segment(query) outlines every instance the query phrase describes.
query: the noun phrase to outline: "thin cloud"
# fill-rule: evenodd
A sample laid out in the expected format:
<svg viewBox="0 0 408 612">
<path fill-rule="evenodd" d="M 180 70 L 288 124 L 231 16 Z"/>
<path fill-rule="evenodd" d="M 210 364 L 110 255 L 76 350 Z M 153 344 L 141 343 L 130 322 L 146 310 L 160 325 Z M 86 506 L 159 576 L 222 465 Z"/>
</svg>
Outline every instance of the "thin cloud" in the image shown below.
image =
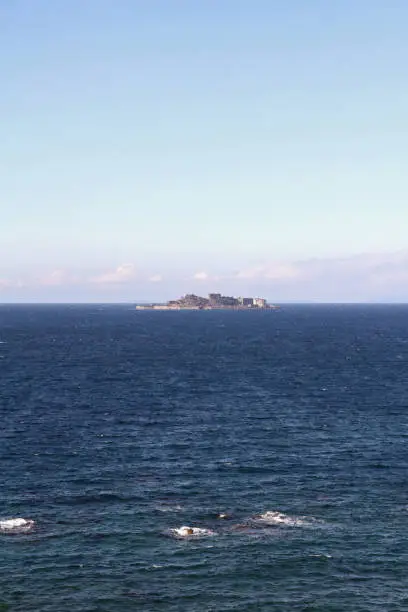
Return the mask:
<svg viewBox="0 0 408 612">
<path fill-rule="evenodd" d="M 0 278 L 0 290 L 2 289 L 6 289 L 12 287 L 13 285 L 9 279 L 5 278 Z"/>
<path fill-rule="evenodd" d="M 269 280 L 294 279 L 299 275 L 299 269 L 294 263 L 286 263 L 275 262 L 244 269 L 237 272 L 235 277 L 238 279 L 271 279 Z"/>
<path fill-rule="evenodd" d="M 8 289 L 21 289 L 27 286 L 27 283 L 22 281 L 20 278 L 13 280 L 9 278 L 2 277 L 1 279 L 0 277 L 0 291 L 4 291 Z"/>
<path fill-rule="evenodd" d="M 38 284 L 45 286 L 60 286 L 73 284 L 77 282 L 77 278 L 68 272 L 61 269 L 56 269 L 50 273 L 43 276 L 39 278 Z"/>
<path fill-rule="evenodd" d="M 23 276 L 21 271 L 13 273 L 3 268 L 0 278 L 0 289 L 2 300 L 11 296 L 23 295 L 29 299 L 63 294 L 69 296 L 79 295 L 93 297 L 96 291 L 107 296 L 116 293 L 126 294 L 126 290 L 133 295 L 136 291 L 149 299 L 152 291 L 163 299 L 179 294 L 195 291 L 194 286 L 201 285 L 201 292 L 214 291 L 235 295 L 262 295 L 274 302 L 295 301 L 332 302 L 408 301 L 408 250 L 394 253 L 370 253 L 338 258 L 319 258 L 299 260 L 276 260 L 259 262 L 258 265 L 220 271 L 200 269 L 182 274 L 175 269 L 170 278 L 166 272 L 166 283 L 160 273 L 153 274 L 146 270 L 139 275 L 133 263 L 123 264 L 114 269 L 96 273 L 89 269 L 78 270 L 57 268 L 34 272 Z"/>
<path fill-rule="evenodd" d="M 303 301 L 385 301 L 408 298 L 408 292 L 405 288 L 408 284 L 408 251 L 397 253 L 371 253 L 339 258 L 319 258 L 291 262 L 267 263 L 235 273 L 235 284 L 245 281 L 247 288 L 253 290 L 257 288 L 271 298 L 279 301 L 292 300 Z"/>
<path fill-rule="evenodd" d="M 208 280 L 209 278 L 209 274 L 203 271 L 202 271 L 194 274 L 193 278 L 196 280 Z"/>
<path fill-rule="evenodd" d="M 91 278 L 91 282 L 95 284 L 116 284 L 128 282 L 134 278 L 136 273 L 134 264 L 123 264 L 119 266 L 113 271 L 110 271 Z"/>
<path fill-rule="evenodd" d="M 152 275 L 149 279 L 150 282 L 157 283 L 161 282 L 163 280 L 162 275 L 158 274 Z"/>
</svg>

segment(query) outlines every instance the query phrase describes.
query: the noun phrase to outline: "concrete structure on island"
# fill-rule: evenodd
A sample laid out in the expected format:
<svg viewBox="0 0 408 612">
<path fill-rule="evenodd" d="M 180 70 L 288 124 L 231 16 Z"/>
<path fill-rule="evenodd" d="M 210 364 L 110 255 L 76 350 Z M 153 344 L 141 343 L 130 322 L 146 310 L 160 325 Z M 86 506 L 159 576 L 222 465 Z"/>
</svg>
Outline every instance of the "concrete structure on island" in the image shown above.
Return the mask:
<svg viewBox="0 0 408 612">
<path fill-rule="evenodd" d="M 165 304 L 136 305 L 136 310 L 217 310 L 221 309 L 225 310 L 275 310 L 280 307 L 268 304 L 266 298 L 254 297 L 242 297 L 224 296 L 219 293 L 210 293 L 207 298 L 192 294 L 188 294 L 176 300 L 169 301 Z"/>
</svg>

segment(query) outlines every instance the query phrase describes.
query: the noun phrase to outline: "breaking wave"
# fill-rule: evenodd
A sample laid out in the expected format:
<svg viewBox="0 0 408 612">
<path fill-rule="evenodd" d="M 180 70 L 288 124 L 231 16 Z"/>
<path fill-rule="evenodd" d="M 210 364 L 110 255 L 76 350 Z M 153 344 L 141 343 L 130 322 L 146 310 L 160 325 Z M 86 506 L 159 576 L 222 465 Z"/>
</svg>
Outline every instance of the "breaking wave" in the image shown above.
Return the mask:
<svg viewBox="0 0 408 612">
<path fill-rule="evenodd" d="M 34 527 L 35 523 L 32 519 L 16 518 L 11 518 L 13 519 L 0 520 L 0 532 L 7 533 L 14 533 L 25 532 L 29 531 Z"/>
<path fill-rule="evenodd" d="M 306 517 L 300 517 L 290 516 L 278 511 L 268 511 L 258 516 L 253 519 L 257 522 L 269 525 L 281 525 L 293 527 L 303 527 L 312 526 L 319 522 L 315 519 Z"/>
<path fill-rule="evenodd" d="M 157 506 L 157 511 L 162 512 L 180 512 L 184 510 L 182 506 L 178 504 L 174 505 L 166 505 L 162 504 L 162 505 Z"/>
<path fill-rule="evenodd" d="M 213 536 L 217 534 L 209 529 L 195 527 L 185 526 L 181 526 L 181 527 L 169 530 L 169 533 L 175 537 L 180 538 L 195 538 L 200 537 Z"/>
</svg>

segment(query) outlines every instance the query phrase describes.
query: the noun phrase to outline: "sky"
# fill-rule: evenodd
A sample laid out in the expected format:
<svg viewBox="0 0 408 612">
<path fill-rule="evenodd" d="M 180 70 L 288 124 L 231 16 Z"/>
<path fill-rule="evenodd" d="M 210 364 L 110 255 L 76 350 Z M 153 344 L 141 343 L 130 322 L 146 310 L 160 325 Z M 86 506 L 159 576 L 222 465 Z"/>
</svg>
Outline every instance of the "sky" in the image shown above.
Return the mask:
<svg viewBox="0 0 408 612">
<path fill-rule="evenodd" d="M 0 302 L 106 302 L 168 300 L 188 292 L 204 294 L 213 290 L 240 295 L 262 295 L 273 301 L 408 301 L 408 75 L 407 0 L 255 0 L 69 0 L 16 0 L 0 3 Z"/>
</svg>

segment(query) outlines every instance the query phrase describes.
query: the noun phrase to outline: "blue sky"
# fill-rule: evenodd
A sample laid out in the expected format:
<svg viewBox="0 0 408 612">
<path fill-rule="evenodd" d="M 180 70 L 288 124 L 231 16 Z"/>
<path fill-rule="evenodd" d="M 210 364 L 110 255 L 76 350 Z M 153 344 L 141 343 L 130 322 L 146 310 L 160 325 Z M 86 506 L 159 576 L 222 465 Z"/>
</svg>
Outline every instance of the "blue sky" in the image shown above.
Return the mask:
<svg viewBox="0 0 408 612">
<path fill-rule="evenodd" d="M 261 293 L 271 299 L 325 301 L 408 300 L 408 179 L 406 174 L 408 117 L 408 42 L 406 31 L 408 4 L 403 0 L 275 0 L 207 0 L 203 3 L 178 0 L 74 0 L 68 2 L 18 0 L 0 3 L 0 207 L 0 301 L 107 301 L 167 299 L 184 292 L 218 290 Z"/>
</svg>

